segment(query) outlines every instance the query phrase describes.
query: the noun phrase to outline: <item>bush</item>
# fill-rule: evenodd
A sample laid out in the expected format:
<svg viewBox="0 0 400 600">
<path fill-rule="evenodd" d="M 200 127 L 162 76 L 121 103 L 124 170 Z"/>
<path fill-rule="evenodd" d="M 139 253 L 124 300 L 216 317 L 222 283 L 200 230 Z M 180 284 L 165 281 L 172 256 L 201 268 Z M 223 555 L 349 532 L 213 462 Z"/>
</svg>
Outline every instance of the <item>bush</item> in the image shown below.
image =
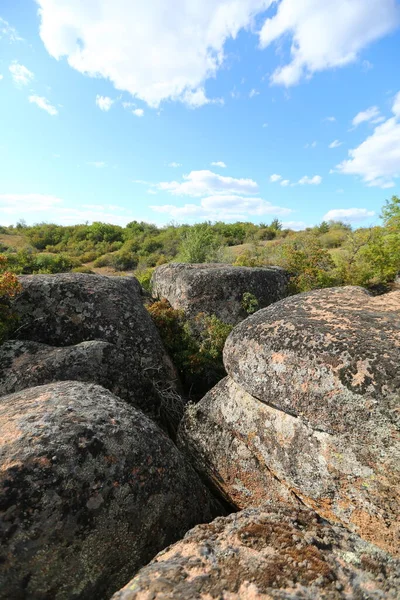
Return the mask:
<svg viewBox="0 0 400 600">
<path fill-rule="evenodd" d="M 259 308 L 259 303 L 257 299 L 253 294 L 249 292 L 245 292 L 243 295 L 241 304 L 243 309 L 250 315 L 251 314 L 255 313 Z"/>
<path fill-rule="evenodd" d="M 21 286 L 16 276 L 8 270 L 8 263 L 7 259 L 4 255 L 0 255 L 0 343 L 4 342 L 12 331 L 15 329 L 17 323 L 17 319 L 10 306 L 10 300 L 21 291 Z"/>
<path fill-rule="evenodd" d="M 181 378 L 187 392 L 198 399 L 226 375 L 222 358 L 222 353 L 226 338 L 232 330 L 232 326 L 222 322 L 215 316 L 208 316 L 200 312 L 195 319 L 188 321 L 183 311 L 173 309 L 166 299 L 155 302 L 147 308 L 159 331 L 165 346 L 179 372 Z"/>
<path fill-rule="evenodd" d="M 151 290 L 151 278 L 154 271 L 154 268 L 143 268 L 145 269 L 140 269 L 136 270 L 134 274 L 135 276 L 138 280 L 140 284 L 146 291 L 150 292 Z"/>
<path fill-rule="evenodd" d="M 213 262 L 217 253 L 217 252 L 221 245 L 220 241 L 215 234 L 211 226 L 207 223 L 193 225 L 182 237 L 182 239 L 179 256 L 179 260 L 186 263 L 198 263 Z"/>
</svg>

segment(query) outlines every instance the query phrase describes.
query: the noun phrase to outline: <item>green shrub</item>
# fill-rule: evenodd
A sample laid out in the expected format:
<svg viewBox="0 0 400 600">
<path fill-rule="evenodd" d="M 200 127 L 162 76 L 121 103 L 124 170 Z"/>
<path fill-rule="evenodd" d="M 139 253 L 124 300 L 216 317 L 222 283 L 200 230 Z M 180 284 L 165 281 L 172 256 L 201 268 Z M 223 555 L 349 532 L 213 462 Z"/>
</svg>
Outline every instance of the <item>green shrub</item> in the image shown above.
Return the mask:
<svg viewBox="0 0 400 600">
<path fill-rule="evenodd" d="M 138 280 L 140 284 L 146 291 L 150 292 L 151 290 L 151 278 L 154 271 L 154 268 L 142 268 L 144 269 L 139 269 L 135 271 L 134 275 Z"/>
<path fill-rule="evenodd" d="M 186 391 L 195 397 L 200 397 L 226 375 L 222 358 L 222 353 L 225 341 L 232 329 L 230 325 L 223 323 L 215 316 L 208 316 L 200 312 L 194 320 L 188 320 L 183 311 L 173 309 L 166 299 L 155 302 L 147 308 L 159 331 L 165 346 L 179 372 Z"/>
<path fill-rule="evenodd" d="M 249 292 L 245 292 L 243 295 L 241 304 L 243 309 L 250 315 L 251 314 L 255 313 L 259 308 L 259 303 L 257 299 L 253 294 Z"/>
</svg>

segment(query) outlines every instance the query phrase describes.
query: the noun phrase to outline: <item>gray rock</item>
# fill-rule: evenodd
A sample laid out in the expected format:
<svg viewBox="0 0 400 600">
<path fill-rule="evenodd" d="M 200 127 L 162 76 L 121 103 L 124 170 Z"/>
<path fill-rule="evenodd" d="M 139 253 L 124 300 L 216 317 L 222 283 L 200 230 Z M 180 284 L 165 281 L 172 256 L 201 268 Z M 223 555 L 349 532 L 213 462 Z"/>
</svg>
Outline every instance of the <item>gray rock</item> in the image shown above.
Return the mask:
<svg viewBox="0 0 400 600">
<path fill-rule="evenodd" d="M 261 309 L 287 296 L 289 276 L 287 272 L 278 267 L 259 268 L 239 267 L 223 264 L 187 264 L 171 263 L 155 268 L 152 279 L 152 290 L 154 296 L 167 299 L 173 308 L 184 310 L 190 318 L 202 312 L 210 315 L 214 314 L 225 323 L 237 324 L 248 316 L 242 305 L 243 294 L 249 291 L 257 300 Z"/>
<path fill-rule="evenodd" d="M 199 525 L 187 534 L 184 539 L 159 554 L 148 566 L 144 567 L 128 585 L 113 596 L 113 600 L 345 600 L 353 599 L 376 600 L 397 600 L 400 590 L 400 564 L 389 555 L 339 527 L 333 527 L 310 510 L 270 504 L 258 509 L 251 509 L 216 520 L 208 525 Z"/>
<path fill-rule="evenodd" d="M 229 501 L 240 508 L 261 504 L 268 499 L 305 504 L 330 521 L 343 524 L 364 538 L 393 553 L 398 553 L 400 546 L 400 448 L 399 426 L 400 292 L 373 298 L 359 288 L 343 288 L 308 293 L 284 300 L 254 315 L 234 329 L 225 346 L 225 363 L 229 376 L 208 393 L 198 405 L 187 410 L 179 432 L 179 444 L 191 457 L 196 467 L 218 487 Z"/>
<path fill-rule="evenodd" d="M 11 365 L 9 374 L 4 366 L 0 372 L 0 386 L 9 391 L 18 391 L 25 380 L 27 386 L 68 378 L 101 383 L 142 409 L 155 419 L 163 411 L 165 403 L 171 408 L 169 419 L 173 430 L 182 415 L 182 402 L 177 393 L 179 386 L 177 373 L 164 348 L 156 327 L 143 305 L 140 286 L 136 278 L 114 277 L 68 273 L 55 275 L 36 275 L 19 277 L 24 291 L 14 300 L 13 307 L 19 318 L 18 339 L 47 345 L 54 348 L 43 349 L 37 356 L 36 367 L 34 353 L 39 351 L 39 347 L 29 346 L 25 360 L 21 357 L 18 345 L 8 345 L 1 352 L 3 361 Z M 13 389 L 10 383 L 18 373 L 18 364 L 29 369 L 29 373 L 22 373 Z M 79 345 L 91 341 L 91 345 Z M 59 352 L 53 347 L 62 347 Z"/>
<path fill-rule="evenodd" d="M 2 517 L 0 524 L 0 596 L 2 600 L 18 599 L 42 600 L 46 598 L 57 600 L 107 598 L 160 550 L 179 538 L 191 527 L 200 522 L 209 521 L 222 511 L 168 437 L 147 417 L 100 386 L 74 382 L 62 382 L 29 389 L 0 398 L 0 504 Z"/>
</svg>

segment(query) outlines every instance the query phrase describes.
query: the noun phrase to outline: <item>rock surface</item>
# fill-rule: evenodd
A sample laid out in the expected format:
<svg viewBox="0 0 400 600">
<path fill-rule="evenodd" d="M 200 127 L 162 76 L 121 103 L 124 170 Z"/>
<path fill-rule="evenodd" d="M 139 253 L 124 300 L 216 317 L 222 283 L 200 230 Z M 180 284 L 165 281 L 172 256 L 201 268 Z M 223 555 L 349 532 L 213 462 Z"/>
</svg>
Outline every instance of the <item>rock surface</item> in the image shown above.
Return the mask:
<svg viewBox="0 0 400 600">
<path fill-rule="evenodd" d="M 107 598 L 127 581 L 137 569 L 148 562 L 158 551 L 179 538 L 196 523 L 208 521 L 222 512 L 193 470 L 166 435 L 147 417 L 100 386 L 75 382 L 61 382 L 22 391 L 0 399 L 0 508 L 2 516 L 0 527 L 0 599 L 61 600 Z"/>
<path fill-rule="evenodd" d="M 366 539 L 391 552 L 398 553 L 400 546 L 400 440 L 398 428 L 400 396 L 400 293 L 396 292 L 380 297 L 372 297 L 360 288 L 344 288 L 312 292 L 287 299 L 254 315 L 234 329 L 225 346 L 225 366 L 230 376 L 221 382 L 195 407 L 190 407 L 180 427 L 179 444 L 191 456 L 196 467 L 216 485 L 232 503 L 240 508 L 261 504 L 269 498 L 305 504 L 330 521 L 344 524 Z"/>
<path fill-rule="evenodd" d="M 16 298 L 13 306 L 20 319 L 17 335 L 18 339 L 47 345 L 51 347 L 28 345 L 25 360 L 21 355 L 21 346 L 8 344 L 2 351 L 2 364 L 0 374 L 1 387 L 9 392 L 18 391 L 25 381 L 28 386 L 67 378 L 101 383 L 158 420 L 164 403 L 162 391 L 166 391 L 167 402 L 173 403 L 171 414 L 175 412 L 178 422 L 182 405 L 177 396 L 175 401 L 173 392 L 178 389 L 177 374 L 163 346 L 156 327 L 144 307 L 139 282 L 134 278 L 65 273 L 56 275 L 36 275 L 19 277 L 24 291 Z M 34 353 L 39 352 L 36 368 Z M 63 367 L 71 376 L 63 374 Z M 5 364 L 11 369 L 8 373 Z M 29 373 L 23 372 L 28 367 Z"/>
<path fill-rule="evenodd" d="M 144 567 L 128 585 L 113 596 L 113 600 L 288 600 L 341 600 L 358 599 L 368 600 L 397 599 L 400 586 L 400 562 L 392 559 L 389 555 L 341 528 L 331 526 L 312 511 L 302 508 L 268 505 L 258 509 L 251 509 L 216 520 L 208 525 L 199 525 L 186 535 L 184 539 L 159 554 L 148 566 Z"/>
<path fill-rule="evenodd" d="M 167 299 L 173 308 L 184 310 L 189 317 L 194 317 L 199 313 L 214 314 L 225 323 L 237 324 L 248 316 L 242 305 L 243 293 L 250 292 L 257 300 L 261 309 L 287 296 L 289 276 L 286 271 L 278 267 L 259 268 L 239 267 L 223 264 L 190 264 L 170 263 L 159 267 L 155 270 L 152 279 L 152 290 L 154 296 Z"/>
</svg>

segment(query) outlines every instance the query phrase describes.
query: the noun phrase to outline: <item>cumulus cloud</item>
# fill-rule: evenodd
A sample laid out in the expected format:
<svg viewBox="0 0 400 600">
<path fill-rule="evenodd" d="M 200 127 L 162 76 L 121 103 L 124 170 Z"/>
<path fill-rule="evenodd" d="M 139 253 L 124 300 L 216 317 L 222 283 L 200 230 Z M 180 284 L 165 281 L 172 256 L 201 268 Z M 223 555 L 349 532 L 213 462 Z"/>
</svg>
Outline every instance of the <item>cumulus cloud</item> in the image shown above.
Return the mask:
<svg viewBox="0 0 400 600">
<path fill-rule="evenodd" d="M 357 147 L 348 151 L 349 158 L 340 163 L 336 168 L 340 173 L 360 176 L 365 183 L 370 187 L 380 187 L 384 189 L 395 187 L 395 179 L 400 177 L 400 91 L 395 97 L 392 109 L 395 116 L 376 126 L 372 134 L 368 137 Z"/>
<path fill-rule="evenodd" d="M 356 127 L 362 123 L 370 121 L 374 124 L 379 123 L 386 119 L 380 115 L 380 111 L 377 106 L 373 106 L 365 110 L 360 112 L 356 115 L 352 121 L 353 126 Z"/>
<path fill-rule="evenodd" d="M 16 61 L 12 61 L 14 62 L 9 66 L 9 70 L 11 74 L 12 78 L 14 82 L 17 86 L 24 86 L 29 84 L 34 78 L 34 74 L 28 68 L 20 64 Z"/>
<path fill-rule="evenodd" d="M 272 174 L 270 177 L 270 182 L 274 183 L 279 181 L 282 180 L 282 176 L 278 174 Z"/>
<path fill-rule="evenodd" d="M 307 226 L 306 222 L 300 221 L 284 221 L 283 220 L 282 225 L 284 229 L 289 229 L 293 230 L 298 231 L 304 230 Z"/>
<path fill-rule="evenodd" d="M 280 183 L 281 186 L 286 187 L 290 185 L 290 180 L 289 180 L 285 179 L 287 180 L 282 180 Z"/>
<path fill-rule="evenodd" d="M 271 78 L 272 83 L 290 86 L 298 83 L 301 79 L 310 77 L 317 72 L 336 67 L 341 67 L 357 60 L 362 49 L 395 29 L 400 23 L 400 10 L 396 0 L 369 0 L 367 6 L 365 0 L 325 0 L 321 2 L 314 0 L 281 0 L 278 5 L 277 14 L 266 20 L 260 34 L 260 44 L 264 48 L 288 34 L 292 39 L 290 63 L 276 69 Z"/>
<path fill-rule="evenodd" d="M 96 95 L 96 105 L 103 111 L 109 111 L 114 102 L 114 100 L 107 96 Z"/>
<path fill-rule="evenodd" d="M 258 186 L 256 182 L 250 179 L 239 179 L 220 175 L 208 170 L 201 170 L 197 171 L 193 171 L 188 174 L 183 176 L 183 181 L 161 182 L 154 186 L 161 191 L 167 191 L 172 194 L 177 195 L 201 196 L 223 194 L 256 194 L 258 191 Z"/>
<path fill-rule="evenodd" d="M 213 162 L 212 161 L 211 166 L 215 166 L 221 168 L 225 168 L 228 166 L 222 161 L 216 161 L 218 162 Z"/>
<path fill-rule="evenodd" d="M 273 0 L 204 0 L 197 2 L 190 0 L 153 0 L 149 3 L 138 0 L 98 0 L 84 3 L 80 0 L 36 0 L 40 8 L 40 34 L 47 50 L 56 59 L 67 58 L 69 64 L 80 72 L 93 77 L 101 76 L 110 80 L 115 87 L 143 100 L 151 106 L 156 107 L 165 99 L 180 100 L 193 107 L 208 103 L 203 87 L 206 80 L 214 76 L 223 63 L 225 41 L 236 38 L 240 30 L 251 26 L 255 16 L 268 8 Z"/>
<path fill-rule="evenodd" d="M 375 211 L 370 211 L 364 208 L 351 208 L 349 209 L 334 209 L 329 211 L 324 215 L 323 220 L 326 221 L 342 221 L 348 223 L 357 223 L 375 215 Z"/>
<path fill-rule="evenodd" d="M 30 97 L 29 95 L 29 102 L 35 104 L 40 108 L 45 111 L 52 116 L 54 116 L 58 115 L 58 110 L 52 105 L 50 103 L 45 97 L 43 97 L 35 95 L 31 95 Z"/>
<path fill-rule="evenodd" d="M 242 220 L 252 216 L 259 216 L 272 215 L 279 216 L 291 214 L 291 209 L 272 205 L 271 203 L 259 198 L 226 194 L 206 197 L 198 204 L 187 204 L 180 206 L 170 204 L 162 205 L 154 205 L 150 207 L 155 212 L 168 215 L 173 218 L 182 221 L 189 219 L 194 220 L 208 219 L 211 220 Z"/>
<path fill-rule="evenodd" d="M 144 110 L 142 109 L 136 109 L 132 111 L 133 114 L 138 117 L 143 117 L 144 115 Z"/>
<path fill-rule="evenodd" d="M 343 143 L 338 140 L 334 140 L 329 146 L 330 149 L 334 149 L 340 147 Z"/>
<path fill-rule="evenodd" d="M 23 41 L 23 38 L 20 37 L 16 29 L 10 25 L 7 21 L 0 17 L 0 39 L 5 39 L 11 42 Z"/>
<path fill-rule="evenodd" d="M 318 175 L 313 176 L 315 177 L 311 177 L 305 176 L 300 179 L 298 183 L 301 185 L 320 185 L 322 182 L 322 177 Z"/>
</svg>

